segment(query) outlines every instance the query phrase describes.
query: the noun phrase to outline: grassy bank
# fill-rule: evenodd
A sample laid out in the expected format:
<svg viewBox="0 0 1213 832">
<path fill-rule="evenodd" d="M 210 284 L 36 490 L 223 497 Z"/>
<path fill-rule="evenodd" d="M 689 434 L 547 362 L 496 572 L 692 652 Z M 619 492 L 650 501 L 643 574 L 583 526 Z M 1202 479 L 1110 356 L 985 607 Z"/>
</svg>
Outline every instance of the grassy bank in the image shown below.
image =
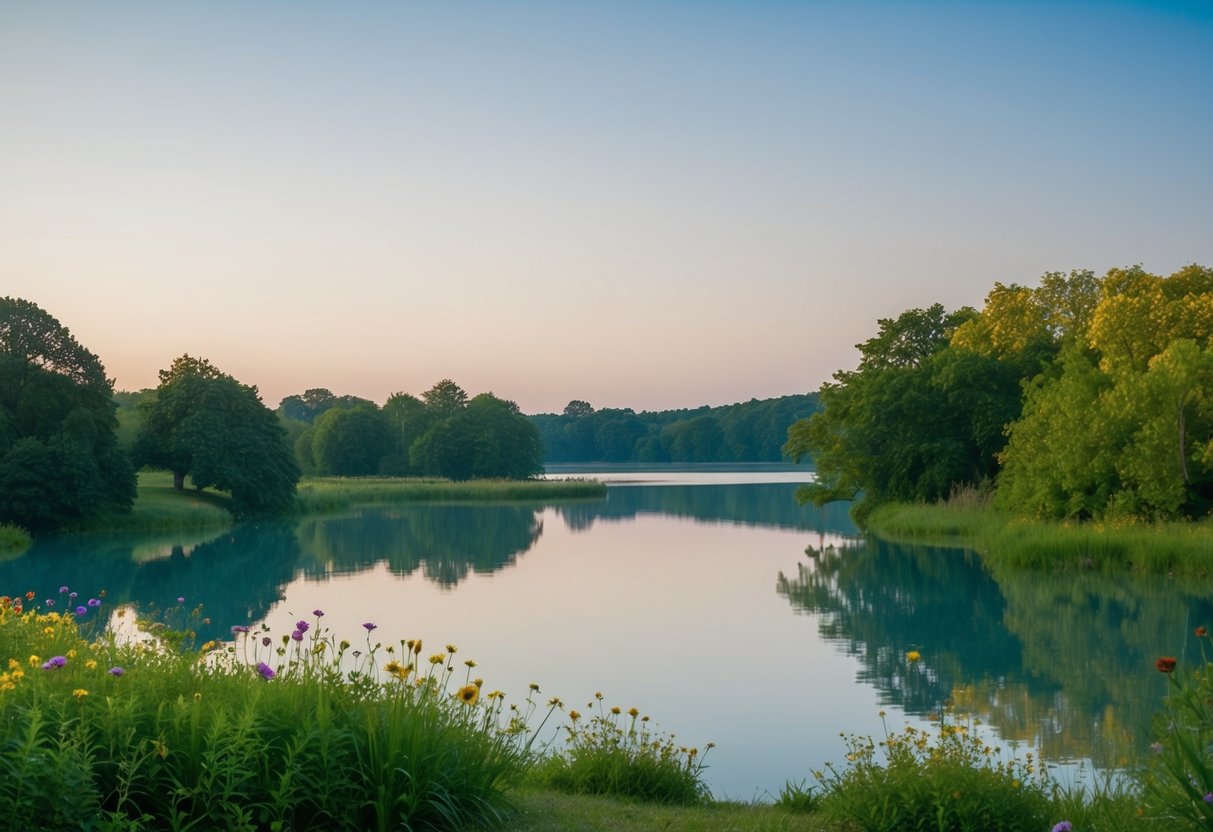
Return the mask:
<svg viewBox="0 0 1213 832">
<path fill-rule="evenodd" d="M 606 486 L 599 482 L 587 480 L 474 480 L 461 482 L 433 479 L 375 478 L 306 478 L 300 482 L 297 494 L 298 509 L 304 514 L 334 511 L 360 505 L 424 502 L 528 502 L 602 498 L 606 493 Z"/>
<path fill-rule="evenodd" d="M 607 486 L 595 481 L 532 481 L 478 480 L 459 482 L 430 479 L 363 478 L 307 478 L 299 483 L 296 503 L 298 515 L 329 513 L 363 505 L 429 502 L 535 502 L 602 498 Z M 131 513 L 104 516 L 75 531 L 122 532 L 142 532 L 205 528 L 224 528 L 234 522 L 226 494 L 210 490 L 198 491 L 188 484 L 184 491 L 173 490 L 171 473 L 140 472 L 137 497 Z M 0 527 L 0 554 L 21 549 L 21 530 Z"/>
<path fill-rule="evenodd" d="M 867 519 L 868 529 L 882 538 L 896 541 L 960 546 L 977 550 L 995 566 L 1047 569 L 1098 569 L 1202 577 L 1213 573 L 1213 522 L 1206 520 L 1197 523 L 1091 522 L 1056 522 L 1022 519 L 970 501 L 957 504 L 888 504 L 875 508 Z"/>
</svg>

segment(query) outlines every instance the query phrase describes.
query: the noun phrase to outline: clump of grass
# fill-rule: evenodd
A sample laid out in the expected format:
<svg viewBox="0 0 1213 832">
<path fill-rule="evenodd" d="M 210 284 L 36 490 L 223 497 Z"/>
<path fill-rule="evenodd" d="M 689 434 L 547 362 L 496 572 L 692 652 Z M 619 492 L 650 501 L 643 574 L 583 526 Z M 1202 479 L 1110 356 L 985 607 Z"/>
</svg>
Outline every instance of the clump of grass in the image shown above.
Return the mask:
<svg viewBox="0 0 1213 832">
<path fill-rule="evenodd" d="M 32 540 L 28 532 L 18 526 L 7 524 L 0 524 L 0 557 L 13 556 L 21 553 L 32 544 Z"/>
<path fill-rule="evenodd" d="M 482 502 L 596 499 L 605 496 L 606 486 L 600 482 L 587 480 L 476 480 L 461 482 L 437 479 L 387 478 L 369 477 L 365 478 L 309 478 L 300 483 L 297 493 L 297 506 L 301 513 L 336 511 L 360 505 L 418 502 Z"/>
<path fill-rule="evenodd" d="M 540 762 L 532 772 L 533 780 L 545 787 L 572 794 L 604 795 L 672 805 L 692 805 L 705 802 L 710 795 L 703 778 L 705 752 L 715 746 L 709 742 L 702 756 L 697 748 L 677 745 L 674 735 L 659 734 L 649 728 L 649 719 L 633 707 L 624 712 L 620 707 L 605 708 L 602 693 L 595 693 L 595 701 L 586 705 L 594 714 L 586 720 L 576 709 L 568 712 L 569 723 L 565 728 L 565 746 Z"/>
<path fill-rule="evenodd" d="M 522 779 L 534 737 L 527 724 L 538 703 L 507 707 L 500 692 L 481 697 L 482 680 L 469 678 L 474 662 L 457 669 L 453 644 L 425 661 L 419 641 L 383 646 L 369 621 L 359 645 L 339 639 L 322 626 L 322 610 L 281 637 L 237 626 L 234 642 L 171 649 L 161 638 L 119 639 L 96 623 L 102 599 L 91 599 L 74 612 L 30 596 L 0 600 L 0 716 L 6 742 L 0 745 L 0 815 L 15 828 L 60 829 L 99 828 L 362 830 L 453 828 L 500 823 L 509 808 L 508 789 Z M 64 607 L 79 600 L 64 589 Z"/>
<path fill-rule="evenodd" d="M 774 802 L 777 807 L 795 813 L 809 813 L 818 812 L 823 796 L 804 780 L 793 782 L 789 780 L 785 782 Z"/>
<path fill-rule="evenodd" d="M 847 738 L 847 764 L 840 770 L 830 765 L 816 775 L 826 790 L 820 807 L 825 817 L 867 832 L 916 832 L 920 829 L 1001 831 L 1047 829 L 1054 818 L 1051 786 L 1044 772 L 1031 760 L 1003 760 L 974 733 L 968 724 L 941 719 L 936 735 L 909 725 L 899 733 L 888 733 L 878 744 L 870 738 L 853 735 Z"/>
</svg>

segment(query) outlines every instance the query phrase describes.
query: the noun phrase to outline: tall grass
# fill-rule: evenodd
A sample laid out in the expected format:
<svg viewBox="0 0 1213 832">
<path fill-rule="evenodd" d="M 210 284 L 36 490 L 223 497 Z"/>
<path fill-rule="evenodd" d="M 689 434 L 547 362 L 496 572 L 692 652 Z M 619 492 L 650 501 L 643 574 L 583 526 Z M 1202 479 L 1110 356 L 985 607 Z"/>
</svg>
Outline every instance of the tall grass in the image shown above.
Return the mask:
<svg viewBox="0 0 1213 832">
<path fill-rule="evenodd" d="M 992 566 L 1018 568 L 1128 571 L 1196 577 L 1207 577 L 1213 567 L 1213 521 L 1152 523 L 1128 520 L 1100 522 L 1058 522 L 1018 518 L 979 504 L 944 504 L 926 505 L 889 504 L 877 507 L 868 518 L 868 529 L 886 539 L 963 546 L 978 550 Z"/>
<path fill-rule="evenodd" d="M 460 482 L 432 479 L 386 478 L 308 478 L 300 483 L 297 494 L 297 504 L 301 513 L 316 513 L 341 510 L 352 506 L 391 503 L 425 502 L 524 501 L 529 502 L 555 500 L 596 499 L 605 496 L 606 486 L 599 482 L 586 480 L 476 480 Z"/>
<path fill-rule="evenodd" d="M 365 643 L 353 648 L 320 626 L 321 611 L 279 639 L 266 632 L 238 632 L 234 645 L 208 643 L 199 650 L 169 648 L 164 640 L 120 641 L 93 628 L 102 599 L 90 599 L 80 615 L 64 615 L 29 597 L 0 601 L 0 681 L 0 815 L 12 829 L 347 830 L 444 829 L 500 823 L 510 806 L 506 791 L 520 780 L 531 753 L 527 722 L 537 703 L 508 708 L 499 694 L 480 698 L 480 682 L 468 679 L 453 695 L 449 690 L 456 671 L 453 645 L 424 661 L 419 641 L 384 647 L 367 627 Z M 63 595 L 59 608 L 80 600 Z"/>
</svg>

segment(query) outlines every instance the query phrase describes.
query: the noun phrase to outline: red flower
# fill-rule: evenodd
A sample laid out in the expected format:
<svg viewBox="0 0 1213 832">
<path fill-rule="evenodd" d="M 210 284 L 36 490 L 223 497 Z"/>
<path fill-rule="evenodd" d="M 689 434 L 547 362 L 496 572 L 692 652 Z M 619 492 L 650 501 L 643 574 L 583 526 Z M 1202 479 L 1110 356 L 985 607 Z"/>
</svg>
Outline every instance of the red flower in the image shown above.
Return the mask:
<svg viewBox="0 0 1213 832">
<path fill-rule="evenodd" d="M 1176 666 L 1177 660 L 1172 657 L 1160 657 L 1156 662 L 1155 666 L 1157 670 L 1163 673 L 1171 673 Z"/>
<path fill-rule="evenodd" d="M 1203 626 L 1196 627 L 1194 632 L 1197 637 L 1203 637 L 1207 636 L 1208 632 L 1207 627 Z"/>
</svg>

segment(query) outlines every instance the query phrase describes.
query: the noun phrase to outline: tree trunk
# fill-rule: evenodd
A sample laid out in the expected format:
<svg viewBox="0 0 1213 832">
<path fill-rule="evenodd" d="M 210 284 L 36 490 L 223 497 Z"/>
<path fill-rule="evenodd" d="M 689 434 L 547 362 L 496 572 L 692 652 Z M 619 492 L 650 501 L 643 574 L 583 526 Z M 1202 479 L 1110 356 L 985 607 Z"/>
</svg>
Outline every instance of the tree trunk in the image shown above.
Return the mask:
<svg viewBox="0 0 1213 832">
<path fill-rule="evenodd" d="M 173 486 L 175 490 L 182 491 L 184 487 L 184 480 L 187 472 L 179 471 L 173 471 Z"/>
</svg>

